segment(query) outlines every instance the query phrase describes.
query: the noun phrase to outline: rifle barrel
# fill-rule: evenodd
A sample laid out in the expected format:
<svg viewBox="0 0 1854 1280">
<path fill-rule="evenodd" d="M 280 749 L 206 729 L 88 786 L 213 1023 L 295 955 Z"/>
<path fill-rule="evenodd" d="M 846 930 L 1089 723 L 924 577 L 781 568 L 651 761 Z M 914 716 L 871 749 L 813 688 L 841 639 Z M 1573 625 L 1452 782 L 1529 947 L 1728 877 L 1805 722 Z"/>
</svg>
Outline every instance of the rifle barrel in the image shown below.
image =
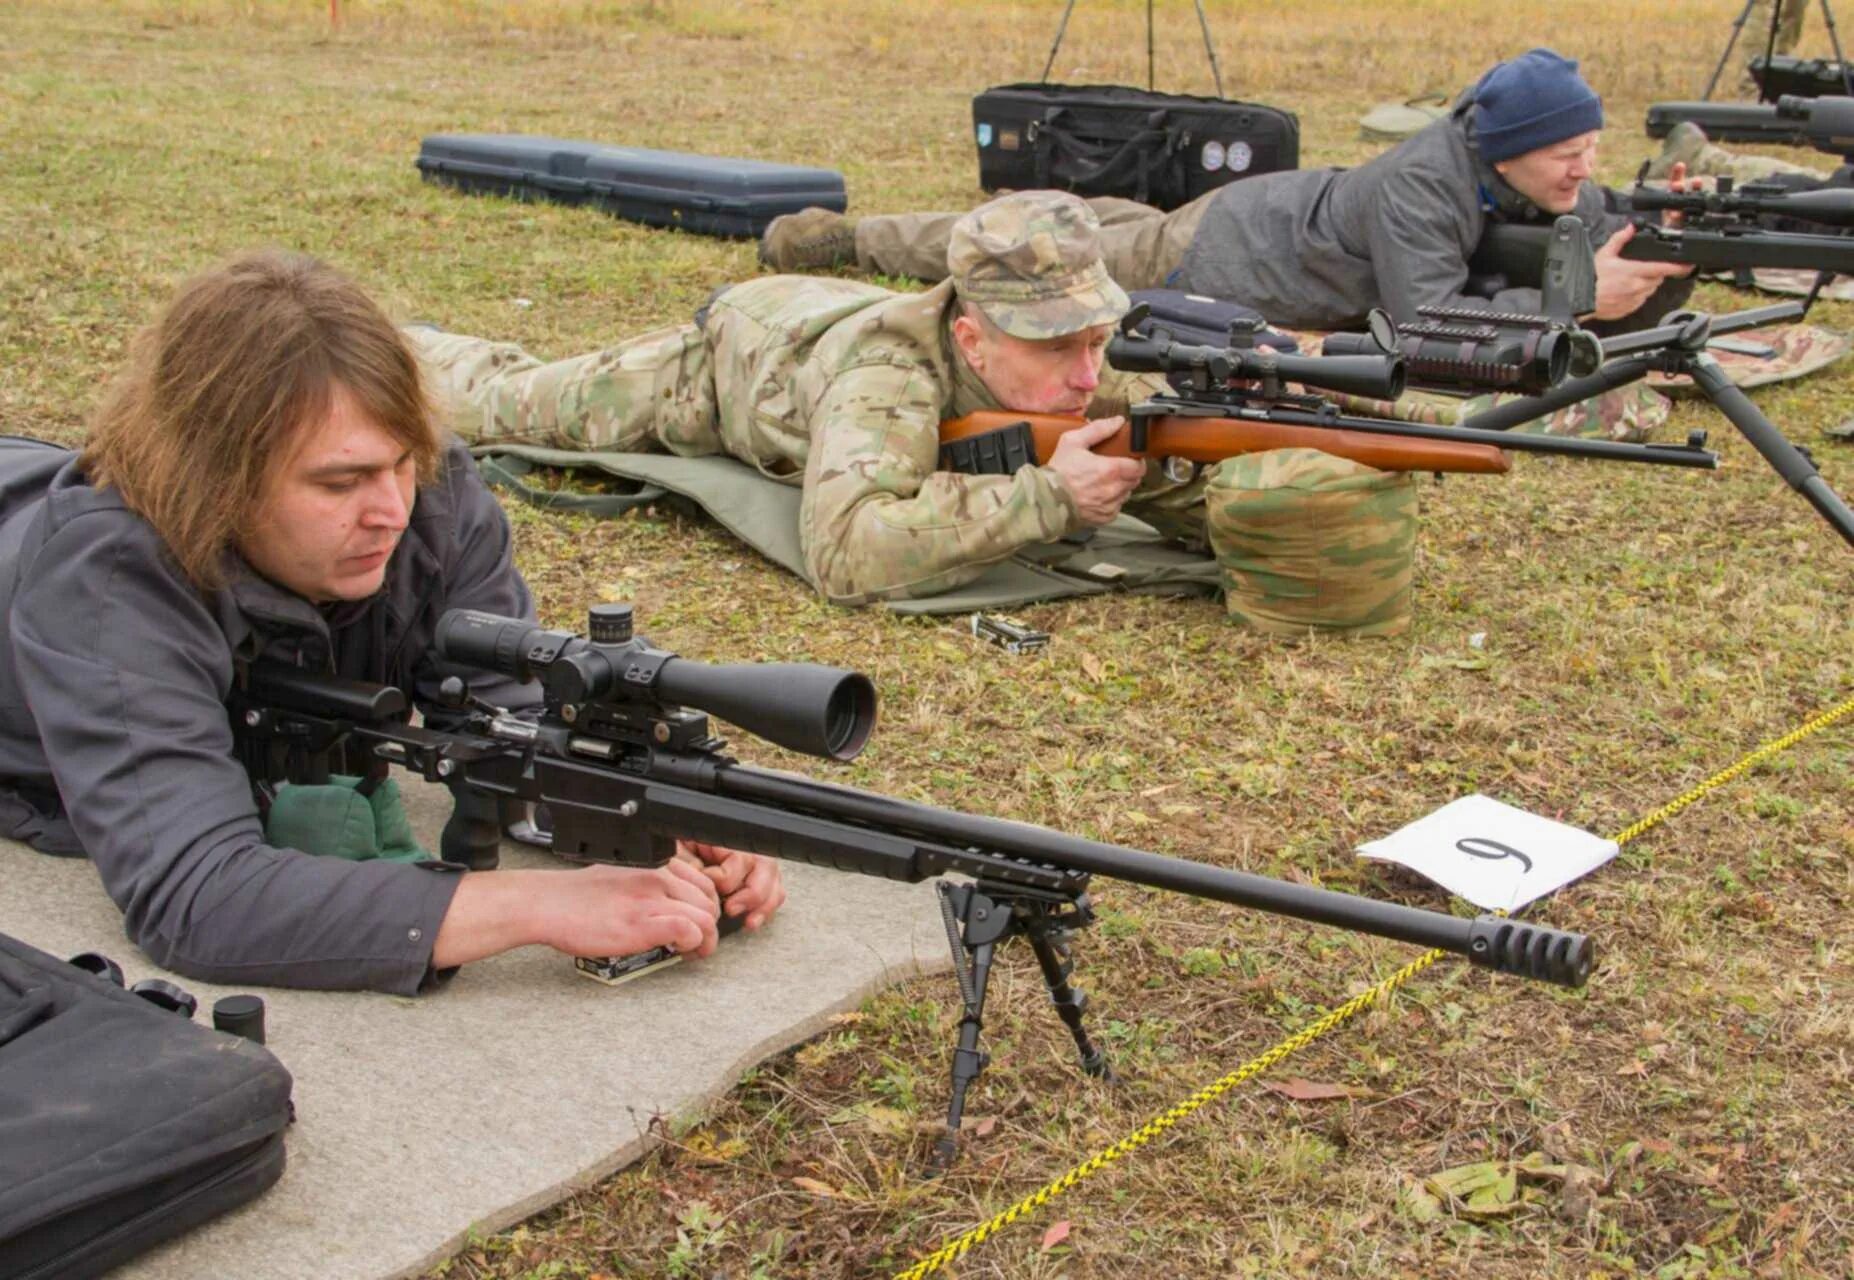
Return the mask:
<svg viewBox="0 0 1854 1280">
<path fill-rule="evenodd" d="M 1718 467 L 1717 454 L 1689 445 L 1648 445 L 1542 434 L 1517 434 L 1468 426 L 1439 426 L 1337 415 L 1329 416 L 1291 409 L 1277 408 L 1270 410 L 1273 421 L 1367 433 L 1496 445 L 1506 450 L 1622 462 L 1713 469 Z M 1557 391 L 1589 380 L 1581 379 L 1560 383 Z M 1540 415 L 1536 412 L 1516 421 L 1523 422 Z M 1477 421 L 1486 415 L 1474 415 Z M 1532 403 L 1527 400 L 1512 403 Z"/>
<path fill-rule="evenodd" d="M 1468 919 L 1118 846 L 1010 820 L 980 817 L 749 766 L 725 765 L 713 773 L 716 793 L 886 832 L 907 832 L 966 848 L 1016 856 L 1100 876 L 1390 938 L 1461 955 L 1480 965 L 1571 986 L 1581 985 L 1590 970 L 1593 949 L 1587 937 L 1491 917 Z"/>
</svg>

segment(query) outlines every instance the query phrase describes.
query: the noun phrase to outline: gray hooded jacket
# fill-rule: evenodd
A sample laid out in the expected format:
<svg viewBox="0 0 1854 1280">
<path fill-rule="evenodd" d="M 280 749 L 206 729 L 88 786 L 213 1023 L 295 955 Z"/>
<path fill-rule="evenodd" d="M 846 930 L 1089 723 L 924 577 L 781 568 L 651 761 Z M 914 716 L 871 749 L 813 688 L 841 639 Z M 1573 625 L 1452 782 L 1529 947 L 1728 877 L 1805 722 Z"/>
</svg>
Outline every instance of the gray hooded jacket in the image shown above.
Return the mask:
<svg viewBox="0 0 1854 1280">
<path fill-rule="evenodd" d="M 1537 288 L 1506 288 L 1486 297 L 1468 294 L 1469 262 L 1489 221 L 1548 225 L 1552 220 L 1481 161 L 1472 141 L 1474 106 L 1464 97 L 1450 115 L 1355 169 L 1326 168 L 1265 175 L 1227 185 L 1208 206 L 1184 257 L 1180 288 L 1239 300 L 1284 326 L 1323 329 L 1357 328 L 1372 308 L 1383 307 L 1400 323 L 1416 321 L 1418 306 L 1433 305 L 1537 313 L 1543 305 Z M 1596 249 L 1628 221 L 1626 197 L 1586 181 L 1574 210 L 1587 226 Z M 1693 287 L 1691 278 L 1672 277 L 1631 317 L 1602 328 L 1623 329 L 1652 322 L 1684 300 Z"/>
<path fill-rule="evenodd" d="M 226 706 L 237 658 L 266 655 L 433 695 L 447 670 L 430 652 L 439 614 L 458 606 L 532 618 L 531 596 L 512 563 L 508 523 L 459 444 L 445 451 L 438 482 L 421 488 L 380 592 L 365 603 L 328 613 L 258 577 L 235 556 L 226 588 L 204 594 L 187 581 L 150 524 L 124 507 L 116 490 L 91 487 L 70 451 L 37 441 L 0 437 L 0 597 L 10 642 L 0 648 L 0 830 L 49 852 L 89 854 L 135 943 L 163 967 L 212 982 L 416 992 L 428 977 L 433 943 L 458 882 L 457 866 L 321 859 L 266 845 L 250 778 L 235 757 Z M 472 675 L 472 692 L 507 705 L 532 702 L 532 691 Z"/>
</svg>

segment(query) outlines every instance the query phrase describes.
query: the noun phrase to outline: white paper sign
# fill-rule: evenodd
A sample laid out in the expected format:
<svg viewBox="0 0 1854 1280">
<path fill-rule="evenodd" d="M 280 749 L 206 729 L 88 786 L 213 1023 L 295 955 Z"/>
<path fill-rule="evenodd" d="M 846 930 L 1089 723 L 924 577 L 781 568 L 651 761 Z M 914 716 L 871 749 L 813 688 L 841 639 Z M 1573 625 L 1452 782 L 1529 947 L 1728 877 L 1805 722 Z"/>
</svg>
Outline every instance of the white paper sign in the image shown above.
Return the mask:
<svg viewBox="0 0 1854 1280">
<path fill-rule="evenodd" d="M 1581 877 L 1615 857 L 1620 846 L 1582 830 L 1475 794 L 1455 801 L 1384 838 L 1359 845 L 1360 856 L 1395 862 L 1415 871 L 1484 909 L 1514 910 Z"/>
</svg>

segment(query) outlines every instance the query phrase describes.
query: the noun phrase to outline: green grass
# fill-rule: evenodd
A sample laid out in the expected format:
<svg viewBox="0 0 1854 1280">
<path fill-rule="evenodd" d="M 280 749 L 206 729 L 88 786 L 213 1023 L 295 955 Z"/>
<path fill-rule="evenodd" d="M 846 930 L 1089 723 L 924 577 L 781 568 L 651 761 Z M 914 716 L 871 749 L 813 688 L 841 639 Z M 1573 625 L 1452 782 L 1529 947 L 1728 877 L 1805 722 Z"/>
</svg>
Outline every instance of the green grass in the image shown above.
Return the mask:
<svg viewBox="0 0 1854 1280">
<path fill-rule="evenodd" d="M 1231 627 L 1214 603 L 1098 598 L 1025 611 L 1055 638 L 1042 656 L 1012 659 L 947 623 L 832 610 L 709 524 L 660 513 L 601 523 L 513 510 L 522 563 L 553 623 L 604 597 L 634 599 L 653 638 L 692 657 L 814 659 L 864 668 L 882 691 L 884 723 L 868 753 L 835 776 L 900 795 L 1411 902 L 1441 901 L 1413 879 L 1358 865 L 1349 848 L 1473 790 L 1609 833 L 1850 692 L 1847 548 L 1703 405 L 1682 404 L 1671 429 L 1710 428 L 1727 461 L 1716 475 L 1522 459 L 1511 477 L 1424 486 L 1417 626 L 1396 642 L 1288 644 Z M 966 123 L 972 92 L 1040 69 L 1057 6 L 778 3 L 348 3 L 331 33 L 323 5 L 190 0 L 76 6 L 27 0 L 0 10 L 0 416 L 6 430 L 73 441 L 131 334 L 178 279 L 236 249 L 268 242 L 323 253 L 371 285 L 396 313 L 566 356 L 690 314 L 713 287 L 756 271 L 750 245 L 658 233 L 582 211 L 461 197 L 420 183 L 411 162 L 423 133 L 506 129 L 840 167 L 859 211 L 966 206 L 978 197 Z M 1304 1103 L 1250 1086 L 972 1253 L 959 1276 L 1333 1275 L 1831 1276 L 1854 1270 L 1850 925 L 1854 753 L 1845 728 L 1816 739 L 1703 802 L 1537 913 L 1600 939 L 1604 960 L 1581 995 L 1494 981 L 1449 962 L 1293 1062 L 1287 1072 L 1364 1091 L 1348 1100 Z M 1411 951 L 1214 905 L 1100 884 L 1103 925 L 1079 943 L 1079 978 L 1125 1082 L 1111 1089 L 1080 1079 L 1027 956 L 1007 956 L 996 978 L 969 1151 L 947 1178 L 924 1177 L 956 1013 L 950 979 L 897 986 L 820 1040 L 766 1063 L 652 1157 L 519 1229 L 474 1243 L 447 1270 L 463 1277 L 881 1275 L 984 1218 L 1404 962 Z M 1306 2 L 1212 14 L 1227 87 L 1301 113 L 1305 164 L 1360 161 L 1354 120 L 1372 101 L 1461 84 L 1544 31 L 1537 5 Z M 1549 25 L 1608 100 L 1605 177 L 1622 183 L 1652 147 L 1634 132 L 1647 101 L 1695 95 L 1726 36 L 1734 1 L 1561 0 Z M 1756 395 L 1843 492 L 1854 490 L 1854 449 L 1819 434 L 1854 411 L 1854 365 Z M 1072 81 L 1144 81 L 1143 5 L 1079 5 L 1056 75 Z M 1580 1171 L 1569 1178 L 1520 1173 L 1509 1213 L 1477 1218 L 1423 1190 L 1440 1170 L 1529 1157 Z M 1163 85 L 1208 90 L 1192 13 L 1167 5 Z M 1751 300 L 1710 286 L 1705 304 L 1729 310 Z M 1854 309 L 1824 306 L 1820 323 L 1854 327 Z M 1062 1220 L 1072 1234 L 1043 1253 L 1043 1231 Z"/>
</svg>

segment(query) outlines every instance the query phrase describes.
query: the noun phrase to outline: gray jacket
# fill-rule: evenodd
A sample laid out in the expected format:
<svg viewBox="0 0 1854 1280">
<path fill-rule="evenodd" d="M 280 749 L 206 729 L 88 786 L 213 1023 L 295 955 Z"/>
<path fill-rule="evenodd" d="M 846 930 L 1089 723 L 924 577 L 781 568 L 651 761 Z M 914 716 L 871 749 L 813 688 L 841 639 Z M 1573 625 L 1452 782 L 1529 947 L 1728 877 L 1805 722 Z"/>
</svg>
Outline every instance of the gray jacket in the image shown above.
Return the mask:
<svg viewBox="0 0 1854 1280">
<path fill-rule="evenodd" d="M 1468 295 L 1469 263 L 1488 221 L 1549 224 L 1552 218 L 1516 192 L 1479 158 L 1471 140 L 1473 105 L 1463 100 L 1452 113 L 1356 169 L 1318 169 L 1271 174 L 1228 184 L 1209 205 L 1185 255 L 1180 286 L 1190 291 L 1239 300 L 1281 325 L 1320 329 L 1358 328 L 1370 309 L 1382 306 L 1400 323 L 1415 322 L 1420 304 L 1537 313 L 1543 304 L 1536 288 L 1508 288 L 1487 296 Z M 1575 208 L 1598 248 L 1627 221 L 1627 198 L 1586 181 Z M 1690 277 L 1668 280 L 1636 314 L 1649 324 L 1685 299 L 1693 287 Z M 1633 316 L 1610 327 L 1630 328 Z"/>
<path fill-rule="evenodd" d="M 362 604 L 327 611 L 270 584 L 233 556 L 227 588 L 204 594 L 187 582 L 151 525 L 124 507 L 116 490 L 92 488 L 69 450 L 36 441 L 0 437 L 0 595 L 10 643 L 0 647 L 0 830 L 49 852 L 88 853 L 124 918 L 126 932 L 158 965 L 218 983 L 418 991 L 428 977 L 433 943 L 458 882 L 456 866 L 321 859 L 266 845 L 250 779 L 236 759 L 226 707 L 236 657 L 267 655 L 432 694 L 446 670 L 430 653 L 438 615 L 451 606 L 533 617 L 531 595 L 513 566 L 507 521 L 460 444 L 447 449 L 438 482 L 422 487 L 379 594 Z M 473 692 L 506 704 L 532 701 L 528 689 L 472 678 Z"/>
</svg>

